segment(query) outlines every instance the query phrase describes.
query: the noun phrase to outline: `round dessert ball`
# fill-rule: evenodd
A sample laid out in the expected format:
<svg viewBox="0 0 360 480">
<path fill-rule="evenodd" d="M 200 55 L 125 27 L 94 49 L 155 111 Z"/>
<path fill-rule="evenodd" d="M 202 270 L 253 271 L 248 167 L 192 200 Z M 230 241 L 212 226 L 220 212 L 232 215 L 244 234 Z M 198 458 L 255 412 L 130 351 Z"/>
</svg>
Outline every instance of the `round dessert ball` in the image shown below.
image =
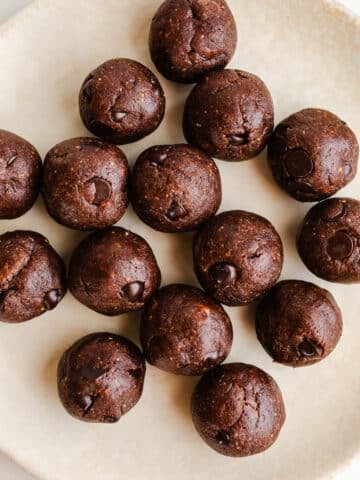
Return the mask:
<svg viewBox="0 0 360 480">
<path fill-rule="evenodd" d="M 213 159 L 196 148 L 186 145 L 164 145 L 153 147 L 143 152 L 137 160 L 132 173 L 132 186 L 131 191 L 132 203 L 136 212 L 143 221 L 155 229 L 164 232 L 172 233 L 193 230 L 217 212 L 221 202 L 221 181 L 218 169 Z"/>
<path fill-rule="evenodd" d="M 68 227 L 80 230 L 92 230 L 101 229 L 114 224 L 124 215 L 128 204 L 128 181 L 129 171 L 127 159 L 120 149 L 113 145 L 94 138 L 77 138 L 62 142 L 51 149 L 45 158 L 43 176 L 43 193 L 46 206 L 49 213 L 57 222 Z"/>
<path fill-rule="evenodd" d="M 165 97 L 162 87 L 153 73 L 143 65 L 133 60 L 118 58 L 106 62 L 97 68 L 87 76 L 81 88 L 79 99 L 81 117 L 86 127 L 95 135 L 115 144 L 127 144 L 143 138 L 156 130 L 163 118 L 165 109 Z"/>
<path fill-rule="evenodd" d="M 221 306 L 197 288 L 180 284 L 173 284 L 160 289 L 147 304 L 142 316 L 140 331 L 141 342 L 146 359 L 152 364 L 161 369 L 172 373 L 184 375 L 201 375 L 217 365 L 223 362 L 230 352 L 233 338 L 232 325 L 228 316 Z"/>
<path fill-rule="evenodd" d="M 310 108 L 299 111 L 283 120 L 275 129 L 270 139 L 268 149 L 268 161 L 274 177 L 279 186 L 297 200 L 304 202 L 312 202 L 324 199 L 334 194 L 352 180 L 356 175 L 359 152 L 359 147 L 356 137 L 350 128 L 334 114 L 325 110 Z"/>
<path fill-rule="evenodd" d="M 32 207 L 35 202 L 39 192 L 41 175 L 42 163 L 38 152 L 32 145 L 22 138 L 14 134 L 4 130 L 0 130 L 0 219 L 11 219 L 19 217 L 25 213 Z"/>
<path fill-rule="evenodd" d="M 360 203 L 357 199 L 345 198 L 332 198 L 324 201 L 316 205 L 308 212 L 300 229 L 297 240 L 297 246 L 299 254 L 305 264 L 310 271 L 319 277 L 329 281 L 343 283 L 351 283 L 360 282 Z"/>
<path fill-rule="evenodd" d="M 318 362 L 329 355 L 335 348 L 342 334 L 342 316 L 336 301 L 330 292 L 311 283 L 297 280 L 288 280 L 276 284 L 260 302 L 257 307 L 256 314 L 256 330 L 258 339 L 272 358 L 277 362 L 295 367 L 307 366 Z"/>
<path fill-rule="evenodd" d="M 256 156 L 264 149 L 273 129 L 274 121 L 274 111 L 272 99 L 269 91 L 260 78 L 250 73 L 238 70 L 225 70 L 217 72 L 212 72 L 202 79 L 193 89 L 186 102 L 183 121 L 184 134 L 189 143 L 197 146 L 210 155 L 225 160 L 232 160 L 236 161 L 249 159 Z"/>
<path fill-rule="evenodd" d="M 160 72 L 167 78 L 176 82 L 187 83 L 195 83 L 205 74 L 213 70 L 223 69 L 230 61 L 235 51 L 237 40 L 237 32 L 235 20 L 225 0 L 166 0 L 159 8 L 152 20 L 149 41 L 151 56 L 154 63 Z"/>
<path fill-rule="evenodd" d="M 50 245 L 47 239 L 38 233 L 30 231 L 12 231 L 0 235 L 0 321 L 10 323 L 19 323 L 29 320 L 55 308 L 66 293 L 66 275 L 64 262 Z"/>
<path fill-rule="evenodd" d="M 192 418 L 196 429 L 202 438 L 211 448 L 224 455 L 235 457 L 242 457 L 257 454 L 267 449 L 276 441 L 285 420 L 285 409 L 280 389 L 272 377 L 260 369 L 253 366 L 240 363 L 232 363 L 218 366 L 203 376 L 195 388 L 192 396 L 191 405 Z"/>
<path fill-rule="evenodd" d="M 135 406 L 142 394 L 145 372 L 145 361 L 139 349 L 129 340 L 123 337 L 109 333 L 94 333 L 82 338 L 72 345 L 63 355 L 59 362 L 57 378 L 58 384 L 58 394 L 63 405 L 69 414 L 78 419 L 87 422 L 114 423 Z"/>
<path fill-rule="evenodd" d="M 239 306 L 253 302 L 261 296 L 275 284 L 281 273 L 283 262 L 283 249 L 281 240 L 277 232 L 268 220 L 256 214 L 243 211 L 237 210 L 220 213 L 208 221 L 197 234 L 194 240 L 193 251 L 195 271 L 200 283 L 207 292 L 218 301 L 230 306 Z"/>
<path fill-rule="evenodd" d="M 160 271 L 153 253 L 147 242 L 141 237 L 120 227 L 111 227 L 91 234 L 82 241 L 75 250 L 72 255 L 69 268 L 69 288 L 73 295 L 84 305 L 97 312 L 111 316 L 141 309 L 145 303 L 159 287 L 161 279 Z"/>
</svg>

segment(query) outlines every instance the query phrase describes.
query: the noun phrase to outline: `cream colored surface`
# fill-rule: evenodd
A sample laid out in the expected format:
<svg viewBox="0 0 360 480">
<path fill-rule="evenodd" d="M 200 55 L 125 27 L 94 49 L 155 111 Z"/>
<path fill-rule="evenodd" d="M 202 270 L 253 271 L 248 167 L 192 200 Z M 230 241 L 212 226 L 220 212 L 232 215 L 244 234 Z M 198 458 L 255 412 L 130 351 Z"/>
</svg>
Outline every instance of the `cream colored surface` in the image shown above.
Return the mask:
<svg viewBox="0 0 360 480">
<path fill-rule="evenodd" d="M 315 480 L 332 478 L 358 454 L 360 447 L 360 379 L 358 374 L 360 325 L 359 318 L 359 286 L 339 286 L 320 281 L 306 271 L 295 251 L 294 239 L 297 226 L 309 206 L 292 201 L 273 184 L 263 156 L 243 164 L 218 162 L 223 177 L 224 195 L 222 209 L 239 208 L 255 211 L 271 219 L 284 239 L 286 257 L 283 278 L 293 277 L 311 280 L 328 288 L 334 293 L 344 313 L 344 335 L 336 352 L 320 365 L 295 371 L 272 363 L 256 340 L 252 322 L 252 308 L 228 309 L 234 324 L 235 340 L 230 359 L 256 364 L 273 375 L 281 386 L 287 406 L 287 421 L 277 444 L 265 454 L 246 459 L 229 459 L 216 454 L 201 441 L 193 429 L 188 411 L 189 398 L 195 379 L 175 377 L 149 367 L 142 401 L 115 426 L 88 425 L 75 421 L 64 412 L 57 398 L 55 379 L 56 364 L 63 349 L 83 334 L 97 330 L 109 330 L 122 333 L 137 341 L 138 314 L 113 319 L 98 315 L 78 304 L 69 294 L 55 311 L 24 325 L 0 325 L 0 380 L 2 387 L 0 406 L 0 447 L 38 476 L 48 480 L 190 479 L 207 479 L 215 475 L 224 480 L 246 479 L 251 480 Z M 44 154 L 54 143 L 69 137 L 86 134 L 77 113 L 77 94 L 81 82 L 89 70 L 110 57 L 125 56 L 139 60 L 153 68 L 148 54 L 147 37 L 150 19 L 160 0 L 40 0 L 0 29 L 1 84 L 0 95 L 0 126 L 26 136 Z M 318 106 L 337 112 L 360 136 L 360 117 L 359 113 L 360 27 L 358 22 L 334 6 L 310 0 L 256 0 L 229 0 L 239 26 L 239 45 L 232 65 L 258 74 L 266 81 L 274 97 L 277 120 L 303 107 Z M 171 236 L 155 232 L 143 225 L 130 210 L 120 224 L 144 236 L 153 246 L 163 273 L 163 283 L 178 281 L 195 283 L 191 262 L 191 235 Z M 183 141 L 181 130 L 182 104 L 190 88 L 171 84 L 162 78 L 168 101 L 166 118 L 157 132 L 141 142 L 124 148 L 131 164 L 144 148 L 153 144 Z M 1 222 L 1 231 L 18 228 L 32 228 L 45 234 L 66 259 L 83 235 L 60 227 L 48 217 L 40 200 L 34 209 L 18 221 Z M 340 194 L 360 197 L 360 176 Z"/>
</svg>

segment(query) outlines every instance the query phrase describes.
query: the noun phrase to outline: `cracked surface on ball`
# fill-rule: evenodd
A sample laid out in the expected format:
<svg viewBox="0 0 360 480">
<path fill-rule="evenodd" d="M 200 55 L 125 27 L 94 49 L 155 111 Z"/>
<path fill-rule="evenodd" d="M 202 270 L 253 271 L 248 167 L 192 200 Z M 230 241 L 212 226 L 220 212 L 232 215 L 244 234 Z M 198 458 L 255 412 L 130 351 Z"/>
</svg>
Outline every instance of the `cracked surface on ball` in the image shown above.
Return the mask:
<svg viewBox="0 0 360 480">
<path fill-rule="evenodd" d="M 262 452 L 267 449 L 276 441 L 285 420 L 285 409 L 280 389 L 272 377 L 263 371 L 253 366 L 240 363 L 231 363 L 219 366 L 204 375 L 196 386 L 191 399 L 191 410 L 194 426 L 202 438 L 211 448 L 224 455 L 238 457 L 253 455 Z"/>
<path fill-rule="evenodd" d="M 159 8 L 152 20 L 149 41 L 150 50 L 153 62 L 161 73 L 170 80 L 183 83 L 195 83 L 205 74 L 213 70 L 219 70 L 225 67 L 231 59 L 235 51 L 237 40 L 237 33 L 235 20 L 225 0 L 167 0 Z"/>
<path fill-rule="evenodd" d="M 145 373 L 145 361 L 140 351 L 135 344 L 123 337 L 109 333 L 94 333 L 82 338 L 65 351 L 59 362 L 57 377 L 59 396 L 64 407 L 71 416 L 86 422 L 115 423 L 135 405 L 141 397 Z"/>
</svg>

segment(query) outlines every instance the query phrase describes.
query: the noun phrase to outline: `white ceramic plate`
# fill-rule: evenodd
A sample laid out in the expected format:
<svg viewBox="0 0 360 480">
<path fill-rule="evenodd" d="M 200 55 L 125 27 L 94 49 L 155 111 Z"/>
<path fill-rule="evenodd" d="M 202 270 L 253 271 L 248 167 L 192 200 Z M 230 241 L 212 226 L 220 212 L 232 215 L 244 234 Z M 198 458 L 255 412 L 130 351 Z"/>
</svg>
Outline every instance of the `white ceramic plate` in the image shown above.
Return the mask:
<svg viewBox="0 0 360 480">
<path fill-rule="evenodd" d="M 252 363 L 271 373 L 281 386 L 287 407 L 287 421 L 276 445 L 264 454 L 245 459 L 231 459 L 216 454 L 203 443 L 193 429 L 188 409 L 189 397 L 196 379 L 176 377 L 148 367 L 142 401 L 116 425 L 90 425 L 76 421 L 66 414 L 57 398 L 55 378 L 56 366 L 61 352 L 78 337 L 97 330 L 120 332 L 137 341 L 138 313 L 111 319 L 94 313 L 76 302 L 69 293 L 56 310 L 28 323 L 20 325 L 0 325 L 0 447 L 33 473 L 47 480 L 187 479 L 196 480 L 216 477 L 222 480 L 316 480 L 332 478 L 358 455 L 360 447 L 360 380 L 358 370 L 360 357 L 359 286 L 331 285 L 317 279 L 306 270 L 295 252 L 294 239 L 297 226 L 309 206 L 294 202 L 274 185 L 264 159 L 263 154 L 257 159 L 243 163 L 218 162 L 225 187 L 222 209 L 238 208 L 256 211 L 272 220 L 284 239 L 286 259 L 282 277 L 307 279 L 331 289 L 344 312 L 344 335 L 337 350 L 321 365 L 295 370 L 274 364 L 255 338 L 251 308 L 228 309 L 234 325 L 235 339 L 230 359 Z M 77 90 L 88 71 L 107 59 L 118 56 L 134 58 L 153 68 L 148 54 L 147 39 L 150 20 L 160 0 L 39 0 L 0 29 L 0 126 L 18 133 L 32 141 L 43 154 L 56 142 L 86 133 L 77 113 Z M 231 65 L 259 74 L 269 86 L 274 98 L 277 120 L 304 107 L 316 106 L 330 109 L 342 117 L 360 134 L 360 117 L 359 113 L 360 27 L 356 19 L 333 3 L 307 0 L 230 0 L 230 5 L 237 19 L 239 38 L 237 53 Z M 191 260 L 191 235 L 174 236 L 158 233 L 143 225 L 130 210 L 120 224 L 144 236 L 153 246 L 163 272 L 163 284 L 178 281 L 195 283 Z M 131 164 L 139 153 L 152 144 L 182 142 L 181 121 L 182 105 L 190 87 L 174 85 L 161 78 L 168 100 L 166 117 L 158 131 L 143 141 L 124 148 Z M 66 259 L 83 235 L 59 226 L 49 218 L 40 199 L 35 207 L 21 219 L 1 222 L 1 232 L 17 228 L 32 228 L 44 234 Z M 340 194 L 360 197 L 360 176 Z"/>
</svg>

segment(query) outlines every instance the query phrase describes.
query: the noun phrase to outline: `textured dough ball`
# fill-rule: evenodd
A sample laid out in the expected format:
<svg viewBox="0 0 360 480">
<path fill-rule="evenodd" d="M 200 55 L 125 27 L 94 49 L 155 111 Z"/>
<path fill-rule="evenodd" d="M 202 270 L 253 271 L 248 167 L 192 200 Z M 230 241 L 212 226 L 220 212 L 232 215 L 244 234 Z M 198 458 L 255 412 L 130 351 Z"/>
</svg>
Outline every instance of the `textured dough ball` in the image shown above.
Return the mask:
<svg viewBox="0 0 360 480">
<path fill-rule="evenodd" d="M 133 60 L 118 58 L 106 62 L 97 68 L 87 76 L 80 90 L 79 100 L 81 117 L 86 127 L 95 135 L 115 144 L 125 144 L 139 140 L 156 130 L 163 118 L 165 109 L 165 98 L 163 90 L 155 75 L 145 66 Z"/>
<path fill-rule="evenodd" d="M 123 337 L 109 333 L 94 333 L 80 339 L 63 354 L 58 366 L 58 394 L 63 405 L 69 414 L 80 420 L 88 422 L 114 423 L 135 406 L 141 397 L 145 373 L 145 361 L 139 349 L 130 341 Z"/>
<path fill-rule="evenodd" d="M 242 457 L 257 454 L 269 448 L 276 440 L 285 420 L 285 408 L 280 390 L 273 378 L 263 371 L 253 366 L 240 363 L 232 363 L 219 366 L 204 375 L 197 385 L 192 395 L 191 406 L 192 417 L 196 429 L 202 438 L 211 448 L 224 455 L 236 457 Z"/>
<path fill-rule="evenodd" d="M 196 148 L 185 145 L 165 145 L 153 147 L 143 152 L 137 160 L 132 173 L 131 195 L 134 208 L 141 219 L 156 230 L 171 233 L 194 230 L 217 212 L 221 202 L 221 181 L 218 169 L 214 161 L 209 157 Z"/>
<path fill-rule="evenodd" d="M 201 375 L 215 366 L 223 362 L 230 352 L 233 336 L 232 327 L 229 317 L 221 306 L 197 288 L 186 285 L 174 284 L 160 289 L 147 304 L 142 316 L 140 331 L 141 341 L 146 359 L 152 364 L 159 368 L 172 373 L 186 375 Z"/>
<path fill-rule="evenodd" d="M 256 314 L 256 330 L 258 339 L 272 358 L 277 362 L 296 367 L 310 365 L 318 362 L 329 355 L 335 348 L 342 334 L 342 317 L 339 307 L 330 292 L 311 283 L 297 280 L 288 280 L 276 284 L 260 302 L 257 307 Z"/>
</svg>

